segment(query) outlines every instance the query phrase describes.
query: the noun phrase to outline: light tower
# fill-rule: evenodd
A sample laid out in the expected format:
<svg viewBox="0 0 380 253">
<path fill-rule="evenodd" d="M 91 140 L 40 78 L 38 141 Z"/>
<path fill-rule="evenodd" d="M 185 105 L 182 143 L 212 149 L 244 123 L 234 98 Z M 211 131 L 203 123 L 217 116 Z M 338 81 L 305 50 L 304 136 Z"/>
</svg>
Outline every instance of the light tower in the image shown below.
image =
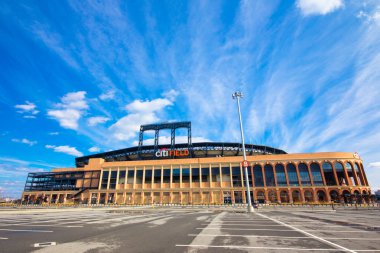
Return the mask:
<svg viewBox="0 0 380 253">
<path fill-rule="evenodd" d="M 238 111 L 240 124 L 241 137 L 242 141 L 243 157 L 243 163 L 245 177 L 246 187 L 247 195 L 246 193 L 247 209 L 248 213 L 250 213 L 254 212 L 251 202 L 250 190 L 248 177 L 248 173 L 247 166 L 248 168 L 248 163 L 246 160 L 246 152 L 245 147 L 244 136 L 242 120 L 240 106 L 240 98 L 243 98 L 243 94 L 239 91 L 236 92 L 232 94 L 232 98 L 237 100 Z"/>
</svg>

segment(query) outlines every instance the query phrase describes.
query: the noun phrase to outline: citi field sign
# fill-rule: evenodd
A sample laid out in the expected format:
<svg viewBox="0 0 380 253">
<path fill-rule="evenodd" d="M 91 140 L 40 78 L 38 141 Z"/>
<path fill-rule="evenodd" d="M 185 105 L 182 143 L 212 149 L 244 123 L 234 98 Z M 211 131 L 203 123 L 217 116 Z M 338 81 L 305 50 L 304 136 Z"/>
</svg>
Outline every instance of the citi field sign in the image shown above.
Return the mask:
<svg viewBox="0 0 380 253">
<path fill-rule="evenodd" d="M 167 148 L 163 148 L 159 150 L 155 153 L 156 158 L 157 157 L 180 157 L 187 156 L 189 155 L 189 151 L 188 149 L 180 150 L 168 150 Z"/>
</svg>

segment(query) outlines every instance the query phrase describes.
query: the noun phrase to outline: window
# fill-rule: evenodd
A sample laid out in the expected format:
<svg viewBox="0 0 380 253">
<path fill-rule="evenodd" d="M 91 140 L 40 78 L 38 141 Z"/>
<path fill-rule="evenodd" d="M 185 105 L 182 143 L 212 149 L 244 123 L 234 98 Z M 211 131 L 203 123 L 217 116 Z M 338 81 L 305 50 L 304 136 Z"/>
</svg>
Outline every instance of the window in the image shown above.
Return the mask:
<svg viewBox="0 0 380 253">
<path fill-rule="evenodd" d="M 198 182 L 200 181 L 199 176 L 199 168 L 192 168 L 192 182 Z"/>
<path fill-rule="evenodd" d="M 116 187 L 117 171 L 111 171 L 110 181 L 110 185 L 109 188 L 111 189 L 115 189 Z"/>
<path fill-rule="evenodd" d="M 183 168 L 182 171 L 182 183 L 189 183 L 190 181 L 190 169 L 188 168 Z"/>
<path fill-rule="evenodd" d="M 136 184 L 142 184 L 143 178 L 143 170 L 136 170 Z"/>
<path fill-rule="evenodd" d="M 155 169 L 154 172 L 154 183 L 156 184 L 160 184 L 161 182 L 161 169 Z"/>
<path fill-rule="evenodd" d="M 180 169 L 178 168 L 176 168 L 172 170 L 172 183 L 180 183 Z"/>
<path fill-rule="evenodd" d="M 357 175 L 360 180 L 361 185 L 363 185 L 364 187 L 365 183 L 363 179 L 362 174 L 361 175 L 359 167 L 357 163 L 354 164 L 354 165 L 356 173 L 357 173 Z"/>
<path fill-rule="evenodd" d="M 323 181 L 321 173 L 319 164 L 317 163 L 312 163 L 310 166 L 310 168 L 312 175 L 314 183 L 314 185 L 318 186 L 323 185 Z"/>
<path fill-rule="evenodd" d="M 290 163 L 291 164 L 287 164 L 287 170 L 289 181 L 289 185 L 292 186 L 299 186 L 299 183 L 297 175 L 296 168 L 294 164 Z"/>
<path fill-rule="evenodd" d="M 252 169 L 250 165 L 249 167 L 247 167 L 248 178 L 249 186 L 252 187 L 252 174 L 251 169 Z M 244 166 L 242 169 L 243 177 L 243 183 L 245 187 L 246 185 L 245 170 Z"/>
<path fill-rule="evenodd" d="M 307 165 L 304 163 L 300 163 L 298 166 L 300 176 L 301 180 L 301 184 L 304 185 L 309 186 L 311 185 L 310 174 L 309 176 Z"/>
<path fill-rule="evenodd" d="M 232 176 L 233 186 L 236 187 L 240 187 L 242 186 L 241 175 L 240 167 L 232 167 Z"/>
<path fill-rule="evenodd" d="M 324 162 L 322 165 L 323 170 L 326 182 L 326 183 L 328 186 L 337 185 L 334 174 L 333 169 L 331 164 L 327 162 Z"/>
<path fill-rule="evenodd" d="M 213 167 L 212 169 L 211 167 L 212 178 L 212 182 L 220 182 L 219 167 Z"/>
<path fill-rule="evenodd" d="M 352 185 L 355 185 L 354 174 L 353 168 L 352 167 L 350 163 L 348 161 L 346 164 L 346 168 L 349 179 L 350 180 L 351 180 Z"/>
<path fill-rule="evenodd" d="M 272 165 L 268 164 L 267 163 L 264 167 L 264 171 L 265 175 L 266 184 L 267 188 L 269 186 L 275 186 L 275 182 L 274 177 L 273 169 Z"/>
<path fill-rule="evenodd" d="M 163 183 L 170 183 L 170 169 L 164 169 L 163 172 Z"/>
<path fill-rule="evenodd" d="M 134 176 L 135 172 L 132 168 L 131 170 L 128 170 L 127 179 L 127 184 L 133 184 L 134 182 Z"/>
<path fill-rule="evenodd" d="M 347 181 L 345 177 L 343 166 L 341 163 L 337 162 L 335 162 L 334 165 L 337 175 L 338 179 L 339 185 L 347 185 Z"/>
<path fill-rule="evenodd" d="M 285 173 L 284 166 L 281 164 L 276 164 L 275 168 L 276 172 L 277 180 L 277 185 L 280 186 L 287 186 L 286 176 Z"/>
<path fill-rule="evenodd" d="M 118 183 L 121 184 L 125 184 L 126 171 L 125 170 L 121 170 L 120 172 L 119 170 L 119 178 Z"/>
<path fill-rule="evenodd" d="M 102 179 L 101 188 L 103 189 L 107 189 L 108 180 L 109 172 L 107 171 L 103 171 Z"/>
<path fill-rule="evenodd" d="M 147 184 L 151 184 L 152 182 L 152 170 L 150 169 L 146 170 L 145 171 L 145 182 L 143 183 Z"/>
<path fill-rule="evenodd" d="M 254 179 L 255 187 L 263 187 L 264 185 L 262 170 L 261 166 L 260 165 L 256 165 L 253 167 Z"/>
<path fill-rule="evenodd" d="M 202 182 L 205 183 L 205 182 L 209 182 L 209 168 L 203 168 L 201 169 L 202 175 L 201 173 Z"/>
</svg>

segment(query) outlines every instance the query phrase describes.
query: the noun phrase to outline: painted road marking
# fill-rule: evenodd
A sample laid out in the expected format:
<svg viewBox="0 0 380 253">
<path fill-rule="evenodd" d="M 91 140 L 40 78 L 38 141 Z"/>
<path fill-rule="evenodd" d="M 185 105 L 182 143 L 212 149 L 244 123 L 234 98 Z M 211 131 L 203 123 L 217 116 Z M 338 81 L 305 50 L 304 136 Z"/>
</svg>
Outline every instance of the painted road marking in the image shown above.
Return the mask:
<svg viewBox="0 0 380 253">
<path fill-rule="evenodd" d="M 218 236 L 225 237 L 244 237 L 261 238 L 259 237 L 267 238 L 271 238 L 290 239 L 294 238 L 297 239 L 304 239 L 309 238 L 311 237 L 293 236 L 295 237 L 289 236 L 274 236 L 258 235 L 254 235 L 234 234 L 192 234 L 188 234 L 188 236 L 201 236 L 220 237 Z M 354 238 L 350 237 L 344 238 L 332 238 L 330 237 L 326 238 L 320 237 L 324 239 L 337 240 L 354 240 L 373 241 L 379 241 L 380 239 L 380 238 Z"/>
<path fill-rule="evenodd" d="M 209 227 L 205 228 L 195 228 L 198 229 L 212 229 L 235 230 L 240 230 L 259 231 L 294 231 L 292 230 L 270 229 L 266 229 L 242 228 L 227 228 L 217 227 L 215 228 Z M 344 231 L 326 230 L 322 230 L 315 229 L 311 230 L 304 230 L 302 231 L 311 232 L 321 232 L 340 233 L 369 233 L 374 231 L 356 231 L 352 230 Z M 219 225 L 215 225 L 213 226 L 217 226 Z M 283 226 L 285 226 L 284 224 Z M 295 230 L 295 227 L 294 228 Z"/>
<path fill-rule="evenodd" d="M 322 238 L 307 232 L 303 230 L 292 226 L 280 221 L 269 217 L 262 214 L 257 213 L 255 214 L 273 221 L 277 223 L 293 229 L 297 231 L 316 239 L 319 241 L 326 243 L 336 248 L 342 249 L 349 252 L 354 253 L 356 252 L 353 250 L 351 250 L 338 244 L 334 243 Z"/>
<path fill-rule="evenodd" d="M 84 227 L 79 225 L 78 226 L 76 225 L 62 226 L 59 224 L 29 224 L 25 223 L 27 224 L 22 224 L 18 223 L 20 224 L 12 224 L 0 225 L 1 227 L 16 226 L 22 226 L 29 227 L 27 226 L 38 227 L 66 227 L 70 228 L 79 227 Z"/>
<path fill-rule="evenodd" d="M 260 247 L 250 246 L 230 245 L 194 245 L 188 244 L 190 245 L 184 245 L 178 244 L 175 246 L 180 247 L 189 247 L 206 248 L 204 249 L 211 248 L 218 248 L 237 249 L 256 249 L 275 250 L 287 250 L 306 251 L 337 251 L 341 252 L 342 250 L 330 248 L 331 249 L 325 248 L 326 249 L 318 248 L 313 248 L 309 249 L 305 248 L 295 248 L 275 247 Z"/>
<path fill-rule="evenodd" d="M 295 237 L 277 236 L 270 236 L 252 235 L 243 235 L 225 234 L 188 234 L 188 236 L 202 236 L 219 237 L 241 237 L 258 238 L 262 237 L 265 238 L 273 238 L 290 239 L 302 239 L 311 238 L 309 237 Z"/>
<path fill-rule="evenodd" d="M 0 240 L 7 240 L 9 238 L 1 237 L 0 236 Z"/>
<path fill-rule="evenodd" d="M 20 232 L 52 232 L 54 231 L 44 230 L 24 230 L 8 229 L 0 229 L 1 231 L 5 231 Z"/>
<path fill-rule="evenodd" d="M 58 243 L 54 242 L 45 242 L 41 243 L 36 243 L 35 242 L 34 247 L 43 247 L 54 246 Z"/>
</svg>

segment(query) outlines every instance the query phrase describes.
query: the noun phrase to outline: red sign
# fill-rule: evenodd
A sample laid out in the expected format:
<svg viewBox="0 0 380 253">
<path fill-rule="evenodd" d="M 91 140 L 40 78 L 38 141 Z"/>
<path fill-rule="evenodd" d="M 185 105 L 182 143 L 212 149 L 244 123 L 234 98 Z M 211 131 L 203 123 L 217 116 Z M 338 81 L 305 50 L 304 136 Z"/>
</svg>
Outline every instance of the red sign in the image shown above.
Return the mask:
<svg viewBox="0 0 380 253">
<path fill-rule="evenodd" d="M 245 159 L 242 163 L 243 168 L 244 167 L 248 167 L 249 166 L 249 162 L 246 160 Z"/>
</svg>

